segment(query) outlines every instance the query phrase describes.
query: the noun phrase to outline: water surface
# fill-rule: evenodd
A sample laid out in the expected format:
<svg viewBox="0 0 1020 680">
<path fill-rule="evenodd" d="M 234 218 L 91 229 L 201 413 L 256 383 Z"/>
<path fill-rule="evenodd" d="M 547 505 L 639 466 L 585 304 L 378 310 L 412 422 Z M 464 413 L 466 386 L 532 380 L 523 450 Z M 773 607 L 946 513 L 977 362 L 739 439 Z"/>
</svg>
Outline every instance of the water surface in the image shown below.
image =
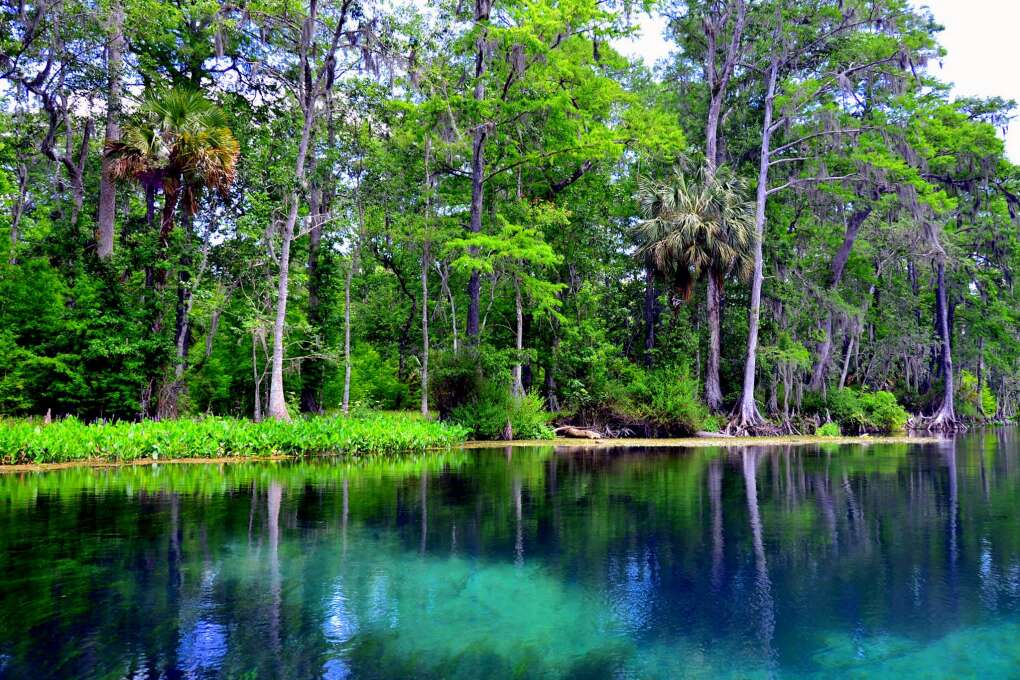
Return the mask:
<svg viewBox="0 0 1020 680">
<path fill-rule="evenodd" d="M 461 451 L 355 466 L 325 461 L 77 469 L 0 476 L 0 678 L 643 678 L 1020 677 L 1020 452 L 1011 430 L 983 432 L 940 444 L 800 447 L 601 449 L 516 448 Z"/>
</svg>

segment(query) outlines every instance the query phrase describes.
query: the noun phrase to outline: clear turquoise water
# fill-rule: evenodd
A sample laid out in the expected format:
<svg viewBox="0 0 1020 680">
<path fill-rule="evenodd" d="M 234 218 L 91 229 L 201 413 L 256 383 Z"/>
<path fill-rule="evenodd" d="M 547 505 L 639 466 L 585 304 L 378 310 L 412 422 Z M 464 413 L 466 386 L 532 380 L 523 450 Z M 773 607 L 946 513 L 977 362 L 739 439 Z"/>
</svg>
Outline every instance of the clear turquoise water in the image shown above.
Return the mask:
<svg viewBox="0 0 1020 680">
<path fill-rule="evenodd" d="M 712 449 L 495 449 L 430 455 L 404 461 L 353 466 L 330 461 L 83 469 L 0 476 L 0 678 L 129 678 L 1020 678 L 1020 442 L 1007 430 L 976 434 L 942 444 Z"/>
</svg>

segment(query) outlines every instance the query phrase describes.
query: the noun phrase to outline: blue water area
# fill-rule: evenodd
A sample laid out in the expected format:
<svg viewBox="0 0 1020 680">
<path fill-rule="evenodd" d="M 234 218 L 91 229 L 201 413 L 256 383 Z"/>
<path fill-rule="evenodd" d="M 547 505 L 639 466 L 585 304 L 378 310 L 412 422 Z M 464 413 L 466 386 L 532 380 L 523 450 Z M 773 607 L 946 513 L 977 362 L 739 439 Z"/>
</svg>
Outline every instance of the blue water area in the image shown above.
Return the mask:
<svg viewBox="0 0 1020 680">
<path fill-rule="evenodd" d="M 327 459 L 308 462 L 155 465 L 0 475 L 0 678 L 1020 678 L 1020 442 L 1009 429 L 985 431 L 941 443 L 710 448 L 516 448 L 455 451 L 355 465 Z"/>
</svg>

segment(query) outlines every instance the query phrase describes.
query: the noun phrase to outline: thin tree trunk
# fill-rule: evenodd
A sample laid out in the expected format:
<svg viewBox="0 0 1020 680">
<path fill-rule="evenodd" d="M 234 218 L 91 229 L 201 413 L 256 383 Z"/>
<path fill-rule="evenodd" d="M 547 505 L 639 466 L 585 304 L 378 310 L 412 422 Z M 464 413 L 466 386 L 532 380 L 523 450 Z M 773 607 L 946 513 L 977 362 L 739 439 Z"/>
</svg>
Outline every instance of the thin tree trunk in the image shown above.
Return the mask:
<svg viewBox="0 0 1020 680">
<path fill-rule="evenodd" d="M 421 372 L 421 412 L 423 416 L 428 416 L 429 410 L 428 394 L 429 388 L 429 354 L 430 344 L 429 340 L 428 295 L 428 270 L 430 258 L 430 241 L 426 238 L 423 245 L 423 257 L 421 273 L 422 299 L 422 349 Z"/>
<path fill-rule="evenodd" d="M 105 143 L 108 145 L 120 139 L 119 118 L 121 114 L 121 74 L 123 63 L 124 36 L 123 31 L 124 13 L 121 0 L 112 0 L 108 16 L 109 41 L 107 47 L 107 112 L 105 134 Z M 97 222 L 97 254 L 100 259 L 108 259 L 113 255 L 116 208 L 116 186 L 112 175 L 113 160 L 104 154 L 102 159 Z"/>
<path fill-rule="evenodd" d="M 514 282 L 516 321 L 516 357 L 513 372 L 512 393 L 515 398 L 521 398 L 524 394 L 522 379 L 523 332 L 523 312 L 522 299 L 520 287 L 520 282 L 515 276 Z"/>
<path fill-rule="evenodd" d="M 757 352 L 760 317 L 761 293 L 763 282 L 763 250 L 770 157 L 770 143 L 773 130 L 773 114 L 779 67 L 778 54 L 773 56 L 768 72 L 758 182 L 756 196 L 755 235 L 753 247 L 754 261 L 750 304 L 748 337 L 742 393 L 733 414 L 733 429 L 748 430 L 759 426 L 763 421 L 755 401 L 756 355 Z"/>
<path fill-rule="evenodd" d="M 834 293 L 838 290 L 846 264 L 847 263 L 860 228 L 873 210 L 870 206 L 854 213 L 848 220 L 843 241 L 832 262 L 830 283 L 828 289 L 830 293 Z M 826 312 L 826 317 L 823 327 L 823 336 L 818 348 L 818 357 L 813 370 L 810 385 L 811 391 L 819 391 L 822 387 L 831 357 L 833 314 L 831 309 Z"/>
<path fill-rule="evenodd" d="M 722 295 L 724 283 L 724 274 L 714 271 L 709 271 L 708 282 L 707 306 L 709 329 L 709 343 L 705 379 L 705 391 L 706 403 L 711 411 L 718 412 L 722 409 L 723 401 L 720 379 L 721 349 L 721 317 Z"/>
<path fill-rule="evenodd" d="M 984 403 L 982 397 L 984 386 L 985 373 L 984 368 L 984 337 L 978 338 L 978 353 L 977 376 L 977 392 L 978 412 L 983 418 L 988 416 L 984 409 Z"/>
<path fill-rule="evenodd" d="M 841 390 L 845 388 L 846 382 L 848 375 L 850 361 L 854 350 L 855 336 L 850 333 L 847 345 L 843 365 L 840 377 L 838 389 Z"/>
<path fill-rule="evenodd" d="M 257 329 L 252 334 L 252 359 L 254 387 L 254 411 L 253 418 L 255 422 L 261 422 L 263 418 L 261 400 L 261 376 L 258 367 L 257 346 L 258 348 Z"/>
<path fill-rule="evenodd" d="M 440 281 L 442 292 L 447 298 L 450 306 L 450 311 L 453 352 L 456 354 L 459 349 L 459 341 L 457 321 L 457 313 L 455 299 L 449 286 L 449 272 L 448 265 L 443 264 L 437 268 L 440 275 Z"/>
<path fill-rule="evenodd" d="M 20 238 L 20 223 L 27 202 L 28 192 L 28 185 L 29 175 L 27 165 L 23 163 L 19 163 L 17 171 L 18 183 L 18 195 L 13 205 L 11 226 L 10 233 L 10 242 L 11 246 L 8 262 L 13 265 L 17 263 L 17 250 Z"/>
<path fill-rule="evenodd" d="M 655 310 L 657 294 L 655 287 L 654 269 L 650 260 L 645 265 L 646 280 L 645 285 L 645 292 L 643 313 L 645 326 L 644 353 L 644 364 L 646 368 L 652 368 L 655 343 L 655 337 L 656 315 Z"/>
<path fill-rule="evenodd" d="M 942 403 L 929 425 L 930 429 L 939 429 L 950 430 L 955 429 L 957 424 L 954 405 L 954 379 L 951 346 L 951 335 L 948 317 L 947 292 L 945 278 L 945 263 L 940 259 L 937 264 L 937 295 L 938 327 L 941 343 L 941 365 L 944 382 L 944 391 Z"/>
<path fill-rule="evenodd" d="M 324 204 L 322 188 L 314 183 L 309 192 L 309 241 L 306 271 L 308 283 L 308 314 L 310 325 L 317 331 L 321 331 L 319 288 L 319 273 L 318 262 L 322 228 L 324 217 Z M 322 359 L 312 358 L 302 365 L 302 386 L 300 406 L 303 413 L 318 413 L 322 411 L 319 401 L 323 372 Z M 315 176 L 315 157 L 310 160 L 310 175 Z"/>
<path fill-rule="evenodd" d="M 273 333 L 273 352 L 268 415 L 274 419 L 288 421 L 290 417 L 287 407 L 283 381 L 284 335 L 289 284 L 290 250 L 300 202 L 300 189 L 304 188 L 306 173 L 306 164 L 319 98 L 334 83 L 335 55 L 350 5 L 349 0 L 344 0 L 334 30 L 331 44 L 324 55 L 324 64 L 317 74 L 310 60 L 316 49 L 315 31 L 318 23 L 318 0 L 309 0 L 309 12 L 303 23 L 299 47 L 300 73 L 303 83 L 300 100 L 303 122 L 295 163 L 295 189 L 291 191 L 289 198 L 289 208 L 282 232 L 276 312 Z"/>
<path fill-rule="evenodd" d="M 473 131 L 471 174 L 470 233 L 476 234 L 481 232 L 484 194 L 485 146 L 491 125 L 488 121 L 480 121 Z M 493 0 L 475 0 L 474 25 L 483 27 L 476 41 L 474 99 L 479 106 L 485 97 L 485 76 L 488 58 L 488 33 L 487 28 Z M 470 275 L 468 288 L 469 304 L 466 333 L 471 342 L 477 344 L 480 333 L 480 304 L 481 284 L 479 271 L 473 270 Z M 472 249 L 472 255 L 477 255 L 476 249 Z"/>
<path fill-rule="evenodd" d="M 737 62 L 740 50 L 746 13 L 745 0 L 730 0 L 722 14 L 717 10 L 710 10 L 703 22 L 707 47 L 704 68 L 705 80 L 709 90 L 709 104 L 706 122 L 706 160 L 707 179 L 714 178 L 720 162 L 720 125 L 729 82 Z M 709 326 L 709 344 L 705 376 L 705 397 L 709 409 L 714 412 L 721 411 L 723 403 L 720 376 L 721 338 L 721 304 L 724 273 L 709 272 L 707 286 L 707 306 Z M 718 42 L 731 18 L 733 23 L 729 41 L 726 46 L 721 65 L 717 63 Z"/>
<path fill-rule="evenodd" d="M 351 359 L 351 290 L 354 264 L 352 260 L 347 270 L 345 277 L 344 312 L 344 382 L 342 402 L 342 410 L 344 414 L 349 413 L 352 364 Z"/>
<path fill-rule="evenodd" d="M 432 178 L 430 172 L 431 138 L 426 134 L 424 151 L 425 209 L 425 233 L 421 271 L 422 303 L 422 349 L 421 372 L 421 414 L 428 417 L 429 409 L 428 395 L 429 387 L 429 352 L 430 348 L 429 333 L 428 276 L 431 258 L 431 247 L 429 231 L 430 226 L 432 190 Z"/>
<path fill-rule="evenodd" d="M 342 410 L 345 415 L 349 413 L 352 366 L 351 347 L 351 293 L 354 271 L 358 265 L 362 236 L 364 232 L 364 207 L 362 201 L 360 178 L 356 187 L 357 195 L 358 235 L 351 255 L 351 259 L 345 276 L 344 317 L 344 382 L 342 402 Z"/>
</svg>

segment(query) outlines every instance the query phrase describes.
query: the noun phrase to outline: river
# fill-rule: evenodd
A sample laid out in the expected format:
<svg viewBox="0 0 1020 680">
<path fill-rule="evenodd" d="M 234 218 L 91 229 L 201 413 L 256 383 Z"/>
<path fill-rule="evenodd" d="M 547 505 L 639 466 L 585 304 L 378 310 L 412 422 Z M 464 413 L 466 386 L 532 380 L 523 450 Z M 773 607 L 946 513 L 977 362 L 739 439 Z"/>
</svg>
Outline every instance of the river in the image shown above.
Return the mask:
<svg viewBox="0 0 1020 680">
<path fill-rule="evenodd" d="M 0 475 L 0 677 L 9 678 L 883 678 L 1020 678 L 1020 439 L 1005 429 L 982 431 L 940 443 L 686 448 L 580 448 L 522 447 L 456 451 L 353 465 L 330 460 L 80 468 Z"/>
</svg>

